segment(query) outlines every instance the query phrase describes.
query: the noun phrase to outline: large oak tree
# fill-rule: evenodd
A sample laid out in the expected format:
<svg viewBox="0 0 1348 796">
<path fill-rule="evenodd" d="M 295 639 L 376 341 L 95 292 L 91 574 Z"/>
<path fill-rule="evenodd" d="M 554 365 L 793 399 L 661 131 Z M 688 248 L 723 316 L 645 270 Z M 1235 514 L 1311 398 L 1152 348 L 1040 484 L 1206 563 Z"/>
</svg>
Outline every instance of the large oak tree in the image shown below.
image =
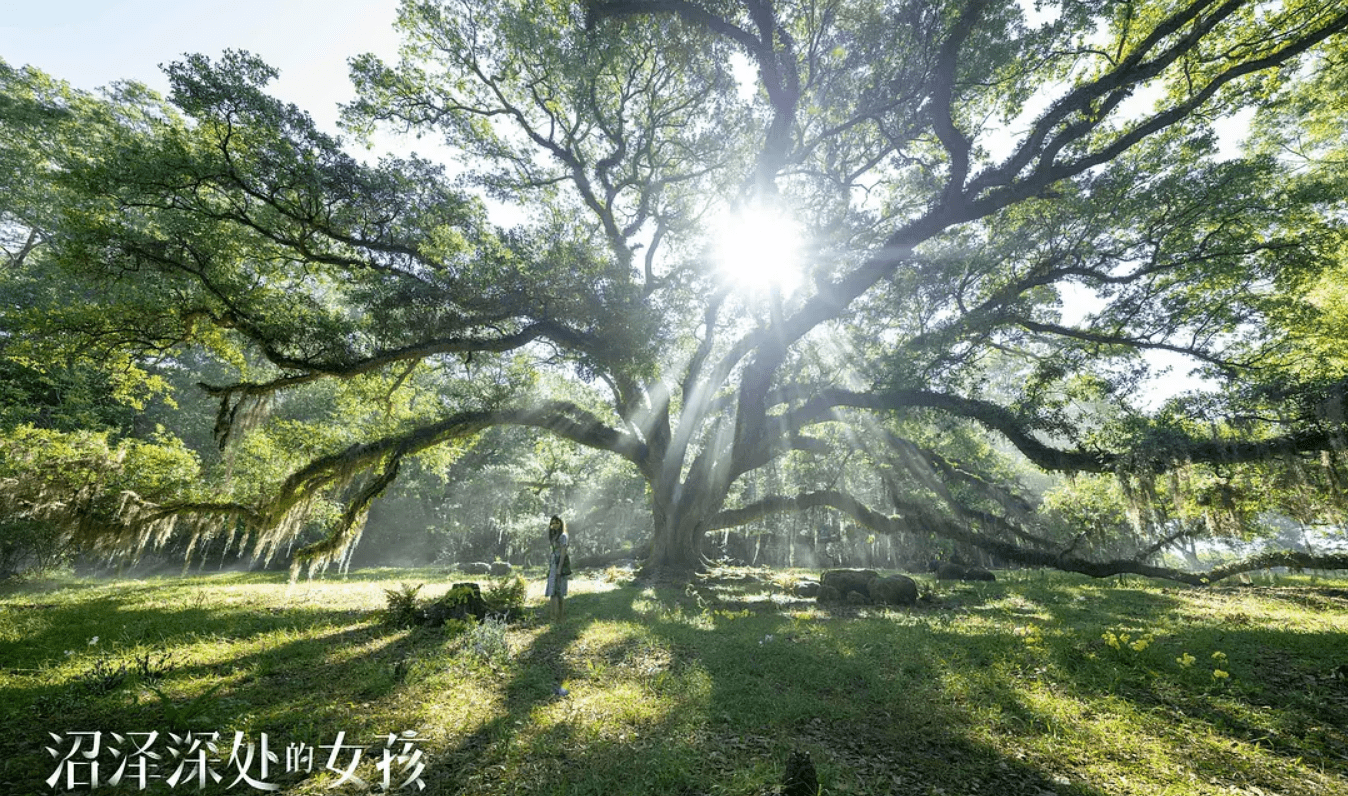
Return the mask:
<svg viewBox="0 0 1348 796">
<path fill-rule="evenodd" d="M 264 89 L 275 72 L 249 55 L 193 56 L 166 68 L 174 90 L 165 102 L 131 85 L 100 99 L 72 91 L 32 70 L 4 69 L 4 156 L 9 270 L 43 286 L 42 300 L 6 316 L 10 347 L 52 330 L 111 351 L 168 352 L 199 345 L 246 366 L 238 380 L 201 385 L 218 400 L 217 439 L 226 447 L 267 402 L 321 380 L 381 385 L 404 406 L 292 473 L 265 496 L 149 504 L 124 516 L 132 543 L 182 515 L 253 527 L 260 549 L 275 549 L 321 497 L 342 501 L 326 539 L 299 552 L 299 561 L 333 561 L 357 538 L 364 513 L 408 458 L 459 443 L 496 424 L 529 425 L 628 460 L 647 482 L 654 530 L 648 567 L 683 574 L 700 567 L 705 534 L 777 513 L 826 506 L 882 533 L 928 532 L 1023 563 L 1198 579 L 1146 563 L 1150 553 L 1197 526 L 1156 507 L 1157 479 L 1207 484 L 1191 503 L 1210 528 L 1232 511 L 1230 468 L 1277 465 L 1338 494 L 1343 443 L 1343 369 L 1332 355 L 1306 365 L 1304 331 L 1335 322 L 1316 292 L 1341 265 L 1341 201 L 1332 176 L 1286 156 L 1299 102 L 1342 86 L 1348 9 L 1333 0 L 1181 0 L 1017 3 L 1012 0 L 815 2 L 652 0 L 531 3 L 405 1 L 399 18 L 405 44 L 397 64 L 362 55 L 351 62 L 358 98 L 344 113 L 352 140 L 390 130 L 437 139 L 454 162 L 387 157 L 371 164 Z M 1147 532 L 1137 557 L 1100 562 L 1053 538 L 1016 482 L 942 450 L 942 433 L 978 429 L 1045 472 L 1116 474 L 1134 497 Z M 1229 388 L 1145 414 L 1132 394 L 1152 351 L 1184 354 Z M 790 268 L 776 231 L 747 224 L 759 215 L 788 220 L 802 243 L 800 277 L 751 284 L 734 276 L 766 251 L 768 272 Z M 783 494 L 746 494 L 742 484 L 785 456 L 820 463 L 818 483 L 792 483 Z M 1219 150 L 1218 124 L 1253 113 L 1267 121 L 1263 147 L 1233 158 Z M 835 482 L 840 463 L 859 450 L 880 490 L 851 491 Z M 727 248 L 715 237 L 750 236 Z"/>
</svg>

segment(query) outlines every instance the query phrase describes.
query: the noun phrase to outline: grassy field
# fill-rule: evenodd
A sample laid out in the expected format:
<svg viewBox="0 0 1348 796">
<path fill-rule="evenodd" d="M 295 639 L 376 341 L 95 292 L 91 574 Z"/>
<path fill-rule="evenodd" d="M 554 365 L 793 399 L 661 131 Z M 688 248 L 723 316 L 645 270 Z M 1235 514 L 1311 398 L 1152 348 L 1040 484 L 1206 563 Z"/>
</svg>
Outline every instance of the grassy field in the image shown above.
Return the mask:
<svg viewBox="0 0 1348 796">
<path fill-rule="evenodd" d="M 1116 794 L 1348 796 L 1348 581 L 1285 576 L 1243 587 L 1191 590 L 1143 580 L 1102 582 L 1042 572 L 1000 573 L 996 584 L 924 584 L 925 602 L 914 609 L 819 608 L 768 579 L 737 573 L 686 588 L 575 578 L 566 622 L 548 624 L 535 572 L 528 609 L 518 620 L 451 637 L 441 630 L 399 630 L 380 621 L 386 589 L 419 582 L 431 598 L 463 578 L 430 571 L 374 571 L 289 586 L 282 575 L 241 574 L 121 581 L 57 580 L 0 589 L 0 794 L 44 794 L 59 762 L 81 740 L 76 763 L 100 731 L 100 779 L 107 781 L 140 733 L 157 732 L 162 774 L 184 769 L 175 786 L 152 780 L 146 792 L 199 792 L 202 760 L 222 781 L 206 777 L 206 792 L 261 793 L 240 772 L 294 794 L 380 792 L 385 769 L 394 788 L 414 774 L 429 794 L 771 794 L 780 787 L 785 760 L 794 749 L 812 754 L 824 793 L 1035 796 Z M 266 778 L 233 739 L 258 744 L 264 733 L 276 758 Z M 315 750 L 312 774 L 284 770 L 301 743 Z M 215 753 L 191 747 L 187 732 L 221 734 Z M 352 773 L 367 784 L 339 783 L 358 745 L 366 748 Z M 140 792 L 131 774 L 97 793 Z M 92 772 L 75 766 L 77 784 Z"/>
</svg>

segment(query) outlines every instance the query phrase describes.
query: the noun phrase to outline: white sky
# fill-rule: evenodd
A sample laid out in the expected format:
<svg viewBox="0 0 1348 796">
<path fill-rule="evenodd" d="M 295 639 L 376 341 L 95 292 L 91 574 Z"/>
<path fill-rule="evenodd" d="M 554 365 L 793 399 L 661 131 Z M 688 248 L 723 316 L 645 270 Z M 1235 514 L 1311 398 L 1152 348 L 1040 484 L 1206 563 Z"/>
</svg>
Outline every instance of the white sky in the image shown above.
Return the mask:
<svg viewBox="0 0 1348 796">
<path fill-rule="evenodd" d="M 346 59 L 359 53 L 374 52 L 389 60 L 395 57 L 399 38 L 393 29 L 398 0 L 230 0 L 221 3 L 196 0 L 5 0 L 0 11 L 0 57 L 14 66 L 29 64 L 83 89 L 93 89 L 119 79 L 136 79 L 164 92 L 168 85 L 157 65 L 176 61 L 185 53 L 199 52 L 216 58 L 225 48 L 249 50 L 282 72 L 272 88 L 276 95 L 309 111 L 324 130 L 335 131 L 336 104 L 351 98 Z"/>
</svg>

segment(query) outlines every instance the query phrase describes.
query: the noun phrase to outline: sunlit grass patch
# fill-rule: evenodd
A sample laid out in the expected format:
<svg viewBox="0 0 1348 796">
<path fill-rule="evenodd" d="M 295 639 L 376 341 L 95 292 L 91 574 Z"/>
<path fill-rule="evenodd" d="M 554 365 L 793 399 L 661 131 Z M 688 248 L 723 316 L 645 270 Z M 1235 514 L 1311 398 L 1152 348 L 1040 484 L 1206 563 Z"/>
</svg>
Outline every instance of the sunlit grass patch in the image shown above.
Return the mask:
<svg viewBox="0 0 1348 796">
<path fill-rule="evenodd" d="M 0 662 L 0 701 L 11 718 L 0 733 L 0 784 L 42 782 L 52 765 L 38 746 L 46 731 L 182 726 L 321 745 L 340 731 L 371 744 L 391 732 L 415 731 L 433 764 L 425 773 L 426 793 L 687 792 L 762 796 L 778 787 L 785 758 L 795 748 L 812 753 L 827 793 L 933 792 L 1025 794 L 1227 794 L 1249 786 L 1293 796 L 1348 796 L 1348 685 L 1335 673 L 1347 656 L 1348 609 L 1332 589 L 1304 586 L 1203 591 L 1133 580 L 1123 586 L 1060 575 L 1027 575 L 993 584 L 944 586 L 937 601 L 910 609 L 831 609 L 801 600 L 760 600 L 774 591 L 758 587 L 581 586 L 568 601 L 568 620 L 548 623 L 540 596 L 512 624 L 454 636 L 435 629 L 398 630 L 379 621 L 385 588 L 420 581 L 433 596 L 467 577 L 387 570 L 382 577 L 289 583 L 283 577 L 228 575 L 105 583 L 75 582 L 7 591 L 0 599 Z M 149 653 L 172 654 L 173 666 L 151 683 L 133 675 L 104 689 L 96 678 Z M 288 794 L 341 793 L 330 774 L 283 780 Z M 378 773 L 368 759 L 356 771 L 369 782 Z"/>
</svg>

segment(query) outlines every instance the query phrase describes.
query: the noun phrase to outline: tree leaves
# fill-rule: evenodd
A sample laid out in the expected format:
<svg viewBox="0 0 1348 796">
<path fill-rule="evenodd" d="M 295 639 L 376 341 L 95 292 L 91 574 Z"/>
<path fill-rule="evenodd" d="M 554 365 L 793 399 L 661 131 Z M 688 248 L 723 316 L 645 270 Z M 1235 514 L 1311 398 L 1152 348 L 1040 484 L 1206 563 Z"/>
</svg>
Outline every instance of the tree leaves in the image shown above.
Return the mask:
<svg viewBox="0 0 1348 796">
<path fill-rule="evenodd" d="M 971 545 L 1027 544 L 1047 560 L 1046 537 L 1016 481 L 1023 472 L 1119 470 L 1144 498 L 1158 472 L 1272 467 L 1327 456 L 1338 467 L 1339 420 L 1308 395 L 1334 397 L 1340 210 L 1333 163 L 1291 173 L 1279 127 L 1341 88 L 1341 39 L 1348 17 L 1338 3 L 1301 0 L 1274 8 L 1240 0 L 1047 4 L 1031 17 L 1021 3 L 504 3 L 404 2 L 398 22 L 406 41 L 396 65 L 361 55 L 351 62 L 358 95 L 343 123 L 360 137 L 385 124 L 443 139 L 458 160 L 451 170 L 415 156 L 362 162 L 303 112 L 266 94 L 275 71 L 248 53 L 189 57 L 167 68 L 173 90 L 167 101 L 129 84 L 100 97 L 73 91 L 34 71 L 3 71 L 0 173 L 7 182 L 4 289 L 33 300 L 0 308 L 0 324 L 16 348 L 87 344 L 157 358 L 205 346 L 239 370 L 237 379 L 205 386 L 220 405 L 220 438 L 264 396 L 293 395 L 338 422 L 310 448 L 285 416 L 269 424 L 275 453 L 305 451 L 253 485 L 258 516 L 280 524 L 322 492 L 342 504 L 323 554 L 340 555 L 363 509 L 398 473 L 403 457 L 460 443 L 494 424 L 528 425 L 624 458 L 648 481 L 659 567 L 695 566 L 703 534 L 728 518 L 809 507 L 880 519 L 879 505 L 912 515 L 872 523 L 893 531 L 933 518 L 943 534 Z M 718 281 L 706 252 L 714 214 L 766 198 L 792 208 L 809 242 L 809 276 L 798 292 L 757 303 Z M 1223 395 L 1174 402 L 1153 418 L 1131 396 L 1151 351 L 1185 355 L 1230 387 Z M 1215 150 L 1212 121 L 1257 106 L 1264 118 L 1258 153 L 1222 161 Z M 1304 162 L 1338 153 L 1330 116 L 1308 116 Z M 797 479 L 783 494 L 745 498 L 747 481 L 783 462 Z M 483 198 L 515 207 L 513 229 L 493 226 Z M 740 85 L 731 56 L 756 69 L 755 85 Z M 874 506 L 835 487 L 849 478 Z"/>
</svg>

